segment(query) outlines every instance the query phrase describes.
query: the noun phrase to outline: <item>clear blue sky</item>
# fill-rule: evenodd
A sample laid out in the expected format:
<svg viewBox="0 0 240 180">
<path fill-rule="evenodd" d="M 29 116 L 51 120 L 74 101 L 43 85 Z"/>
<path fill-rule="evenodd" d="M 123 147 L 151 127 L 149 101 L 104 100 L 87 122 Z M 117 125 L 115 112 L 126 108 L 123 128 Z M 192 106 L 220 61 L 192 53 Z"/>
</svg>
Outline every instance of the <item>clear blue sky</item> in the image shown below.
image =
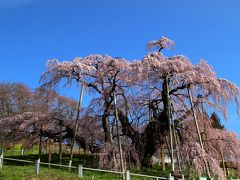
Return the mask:
<svg viewBox="0 0 240 180">
<path fill-rule="evenodd" d="M 41 74 L 45 69 L 45 64 L 48 59 L 57 58 L 60 60 L 70 60 L 78 56 L 84 56 L 95 53 L 108 54 L 115 57 L 120 56 L 131 60 L 136 58 L 141 59 L 146 52 L 145 46 L 148 41 L 159 38 L 163 35 L 175 40 L 176 45 L 172 53 L 185 55 L 189 57 L 193 63 L 197 63 L 201 57 L 206 60 L 212 65 L 219 76 L 230 80 L 240 85 L 239 73 L 240 59 L 240 0 L 68 0 L 0 0 L 0 82 L 22 82 L 33 88 L 39 85 L 38 81 Z M 231 109 L 229 119 L 225 126 L 240 134 L 240 120 L 238 120 L 233 109 Z M 66 91 L 61 91 L 75 98 L 76 90 L 70 94 Z"/>
</svg>

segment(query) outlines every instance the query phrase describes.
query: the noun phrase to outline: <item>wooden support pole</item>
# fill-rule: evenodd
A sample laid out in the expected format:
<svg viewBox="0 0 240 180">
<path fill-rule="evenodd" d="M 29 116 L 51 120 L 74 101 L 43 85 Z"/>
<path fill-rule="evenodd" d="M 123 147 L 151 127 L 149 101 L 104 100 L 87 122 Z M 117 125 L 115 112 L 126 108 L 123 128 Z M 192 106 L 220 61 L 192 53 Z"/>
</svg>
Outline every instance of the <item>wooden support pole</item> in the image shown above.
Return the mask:
<svg viewBox="0 0 240 180">
<path fill-rule="evenodd" d="M 167 104 L 166 111 L 167 109 L 167 114 L 169 129 L 170 148 L 171 150 L 170 154 L 171 160 L 171 170 L 174 171 L 175 169 L 174 162 L 173 147 L 173 143 L 172 128 L 172 121 L 171 106 L 169 91 L 169 78 L 167 75 L 164 80 L 165 93 L 167 97 L 166 100 L 167 98 Z"/>
<path fill-rule="evenodd" d="M 82 84 L 80 94 L 78 105 L 77 111 L 77 115 L 75 123 L 74 132 L 72 133 L 74 133 L 73 137 L 71 141 L 70 156 L 70 160 L 72 163 L 73 157 L 73 152 L 75 141 L 75 139 L 76 137 L 79 124 L 79 118 L 82 105 L 82 101 L 84 92 L 84 84 Z"/>
<path fill-rule="evenodd" d="M 192 112 L 196 128 L 198 137 L 199 139 L 201 149 L 204 150 L 202 139 L 200 132 L 198 123 L 196 114 L 193 101 L 192 95 L 190 91 L 190 90 L 189 86 L 187 89 L 190 102 Z M 208 164 L 207 161 L 206 163 L 204 159 L 204 161 L 205 163 L 208 176 L 211 177 Z"/>
<path fill-rule="evenodd" d="M 175 145 L 177 158 L 179 169 L 181 172 L 182 170 L 182 168 L 180 160 L 179 143 L 178 145 L 177 141 L 176 132 L 174 122 L 173 125 L 173 133 Z"/>
<path fill-rule="evenodd" d="M 190 101 L 191 109 L 193 116 L 197 132 L 197 133 L 199 140 L 201 148 L 202 149 L 204 149 L 203 146 L 202 138 L 200 132 L 198 123 L 194 107 L 192 95 L 190 91 L 190 88 L 187 88 L 189 99 Z"/>
<path fill-rule="evenodd" d="M 225 177 L 227 177 L 227 173 L 225 164 L 224 155 L 222 151 L 221 152 L 221 156 L 223 168 Z"/>
<path fill-rule="evenodd" d="M 122 172 L 126 171 L 124 169 L 123 156 L 122 152 L 121 139 L 119 129 L 119 122 L 118 113 L 116 105 L 117 104 L 116 99 L 115 92 L 113 93 L 114 103 L 114 108 L 115 112 L 116 124 L 117 135 L 118 147 L 120 156 L 120 160 L 121 170 Z M 124 176 L 123 174 L 123 178 L 124 180 Z"/>
</svg>

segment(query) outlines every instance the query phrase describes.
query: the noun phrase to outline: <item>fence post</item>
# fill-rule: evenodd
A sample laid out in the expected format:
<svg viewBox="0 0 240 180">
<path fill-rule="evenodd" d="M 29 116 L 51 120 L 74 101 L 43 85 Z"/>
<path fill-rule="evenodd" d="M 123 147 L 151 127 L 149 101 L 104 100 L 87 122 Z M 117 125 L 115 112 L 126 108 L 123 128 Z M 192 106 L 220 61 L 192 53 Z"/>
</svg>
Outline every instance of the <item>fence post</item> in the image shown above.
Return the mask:
<svg viewBox="0 0 240 180">
<path fill-rule="evenodd" d="M 39 175 L 37 174 L 39 174 L 40 164 L 40 158 L 37 160 L 35 160 L 35 174 Z"/>
<path fill-rule="evenodd" d="M 127 169 L 125 172 L 125 177 L 126 175 L 125 180 L 130 180 L 130 173 Z"/>
<path fill-rule="evenodd" d="M 182 180 L 184 180 L 184 175 L 182 173 Z"/>
<path fill-rule="evenodd" d="M 2 170 L 3 166 L 3 151 L 0 156 L 0 170 Z"/>
<path fill-rule="evenodd" d="M 24 149 L 21 149 L 21 156 L 25 155 L 24 154 Z"/>
<path fill-rule="evenodd" d="M 81 178 L 83 177 L 83 169 L 82 165 L 79 165 L 78 168 L 78 177 Z"/>
<path fill-rule="evenodd" d="M 72 160 L 70 160 L 69 163 L 69 170 L 71 170 L 72 162 Z"/>
<path fill-rule="evenodd" d="M 170 172 L 169 179 L 170 180 L 174 180 L 174 177 L 170 175 L 172 174 Z"/>
</svg>

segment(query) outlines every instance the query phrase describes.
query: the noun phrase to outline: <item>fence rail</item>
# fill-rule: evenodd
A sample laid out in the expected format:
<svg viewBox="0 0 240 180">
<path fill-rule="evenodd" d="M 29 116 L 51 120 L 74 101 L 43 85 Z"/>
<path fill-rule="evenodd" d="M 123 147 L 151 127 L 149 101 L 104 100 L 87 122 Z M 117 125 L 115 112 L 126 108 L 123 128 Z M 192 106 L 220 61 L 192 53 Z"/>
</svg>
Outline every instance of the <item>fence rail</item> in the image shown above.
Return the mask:
<svg viewBox="0 0 240 180">
<path fill-rule="evenodd" d="M 22 162 L 31 163 L 36 163 L 32 161 L 18 159 L 8 158 L 2 157 L 2 159 L 12 161 Z"/>
<path fill-rule="evenodd" d="M 112 171 L 108 170 L 98 169 L 91 168 L 83 167 L 83 169 L 91 171 L 105 172 L 107 173 L 120 174 L 124 174 L 124 172 Z"/>
<path fill-rule="evenodd" d="M 75 166 L 64 165 L 58 164 L 49 163 L 43 162 L 39 162 L 39 164 L 47 165 L 61 167 L 71 168 L 73 169 L 76 168 L 74 169 L 78 168 Z"/>
<path fill-rule="evenodd" d="M 73 166 L 65 165 L 49 163 L 44 162 L 40 162 L 40 159 L 39 159 L 35 161 L 36 162 L 27 160 L 18 159 L 3 157 L 3 153 L 1 156 L 0 154 L 0 170 L 2 170 L 3 166 L 3 160 L 19 162 L 22 162 L 34 164 L 35 163 L 35 173 L 38 174 L 39 174 L 40 168 L 40 164 L 45 165 L 47 165 L 59 167 L 73 168 L 78 170 L 78 177 L 81 178 L 83 177 L 83 170 L 93 171 L 98 172 L 102 172 L 116 174 L 121 175 L 125 177 L 124 179 L 126 180 L 130 180 L 131 176 L 135 176 L 142 177 L 151 178 L 157 180 L 164 179 L 162 180 L 172 179 L 171 174 L 169 178 L 153 176 L 140 174 L 130 173 L 129 171 L 123 172 L 107 170 L 91 168 L 84 167 L 81 165 L 77 166 L 79 167 Z"/>
<path fill-rule="evenodd" d="M 130 175 L 134 176 L 143 177 L 152 178 L 158 180 L 163 179 L 164 180 L 168 180 L 169 178 L 160 177 L 147 175 L 140 174 L 130 173 Z"/>
</svg>

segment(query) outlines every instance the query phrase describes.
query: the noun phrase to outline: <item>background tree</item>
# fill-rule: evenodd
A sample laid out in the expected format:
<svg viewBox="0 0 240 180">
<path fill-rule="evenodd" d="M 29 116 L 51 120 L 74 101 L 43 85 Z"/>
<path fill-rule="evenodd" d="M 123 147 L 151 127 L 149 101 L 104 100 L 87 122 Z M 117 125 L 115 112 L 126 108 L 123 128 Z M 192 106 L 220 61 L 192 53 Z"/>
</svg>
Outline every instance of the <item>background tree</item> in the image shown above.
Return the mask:
<svg viewBox="0 0 240 180">
<path fill-rule="evenodd" d="M 220 118 L 214 111 L 211 115 L 210 120 L 211 118 L 211 123 L 213 128 L 218 129 L 225 129 L 224 125 L 221 123 Z"/>
<path fill-rule="evenodd" d="M 1 83 L 0 86 L 0 118 L 3 118 L 21 113 L 28 111 L 30 107 L 32 98 L 32 93 L 30 89 L 30 88 L 23 84 L 19 83 Z"/>
</svg>

